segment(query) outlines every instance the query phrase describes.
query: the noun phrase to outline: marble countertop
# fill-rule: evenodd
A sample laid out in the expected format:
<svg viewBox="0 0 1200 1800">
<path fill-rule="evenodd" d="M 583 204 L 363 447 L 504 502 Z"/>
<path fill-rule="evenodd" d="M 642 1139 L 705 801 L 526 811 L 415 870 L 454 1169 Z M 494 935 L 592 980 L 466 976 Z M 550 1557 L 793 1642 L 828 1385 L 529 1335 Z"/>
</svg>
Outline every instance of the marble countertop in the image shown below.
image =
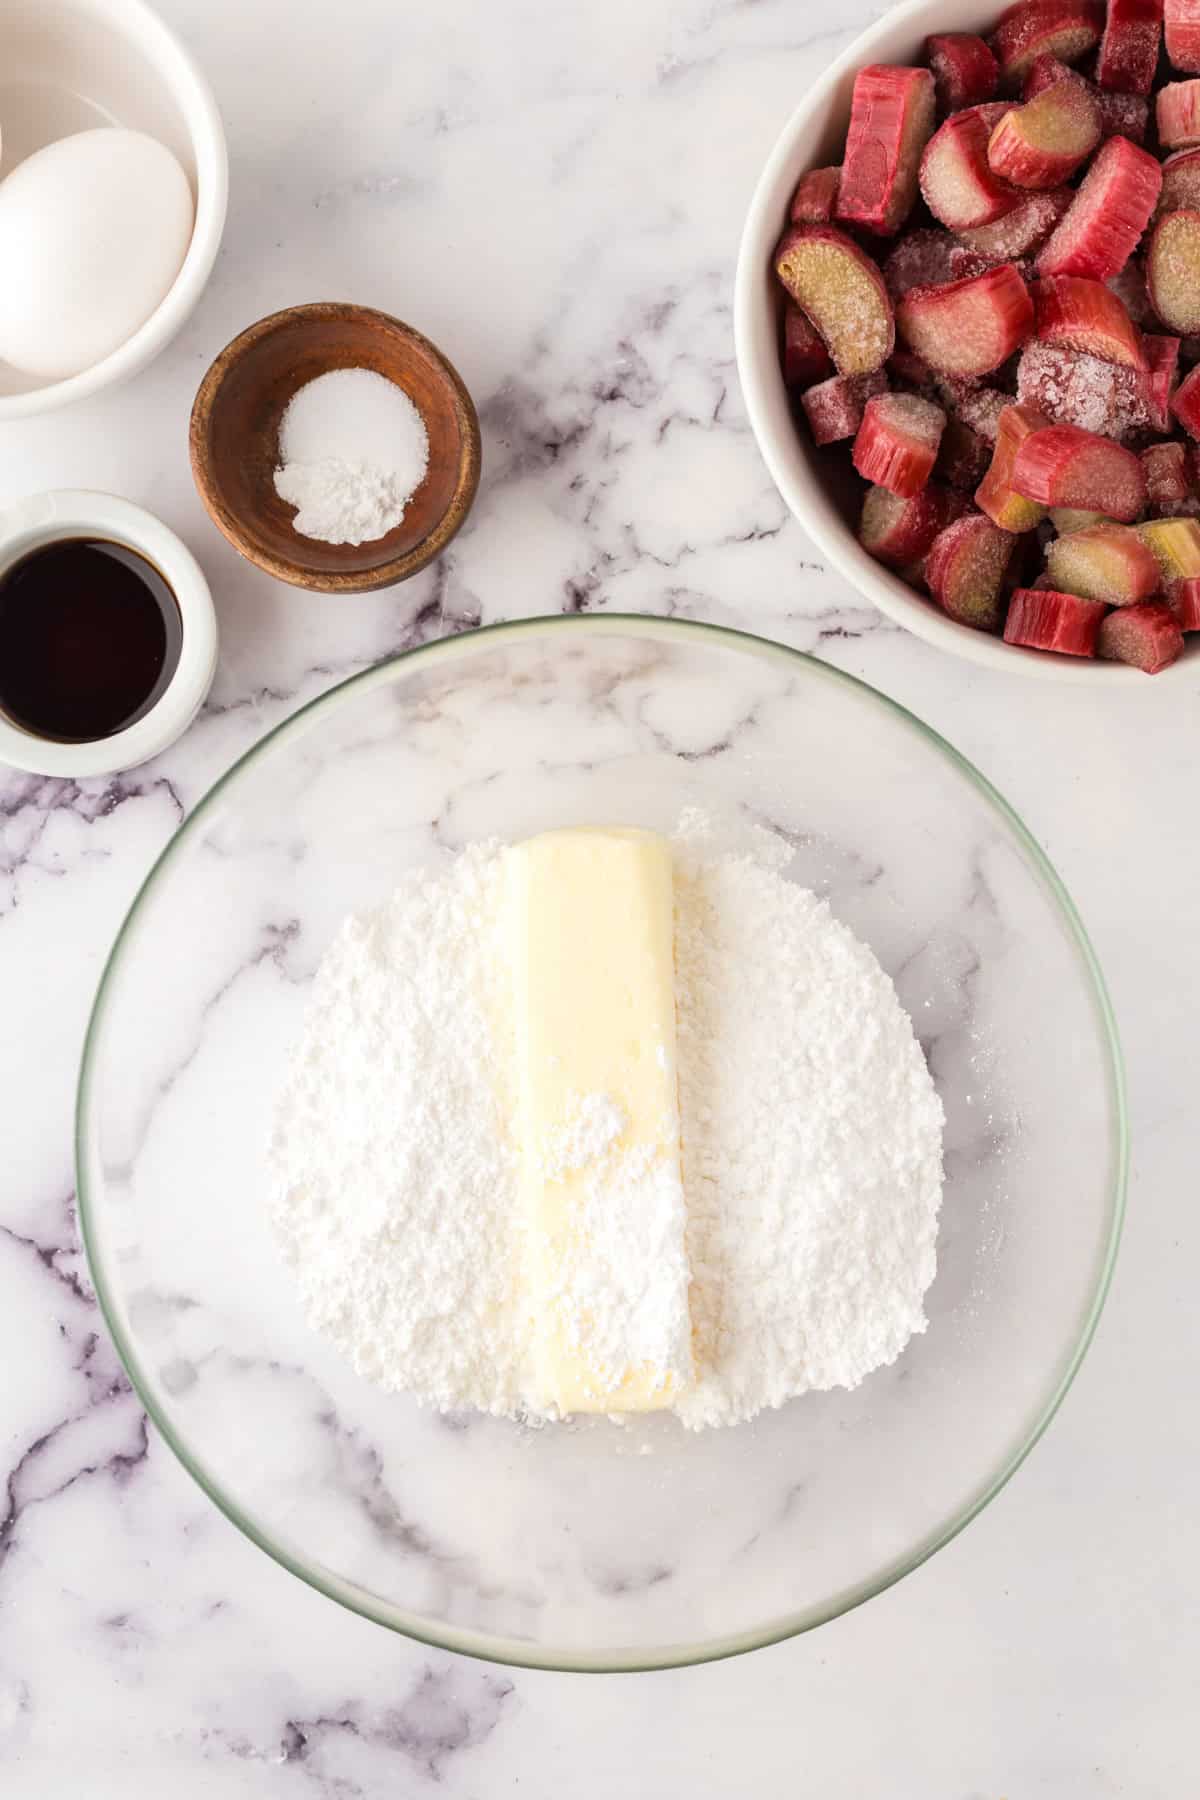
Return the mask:
<svg viewBox="0 0 1200 1800">
<path fill-rule="evenodd" d="M 428 10 L 351 0 L 331 12 L 269 0 L 160 0 L 207 68 L 227 122 L 232 168 L 229 229 L 209 291 L 179 340 L 136 382 L 86 405 L 0 429 L 0 503 L 43 486 L 103 486 L 153 508 L 184 536 L 210 575 L 220 619 L 222 659 L 210 702 L 186 739 L 155 763 L 108 781 L 0 775 L 0 1090 L 4 1097 L 0 1224 L 0 1736 L 0 1790 L 17 1800 L 286 1797 L 463 1796 L 811 1794 L 825 1800 L 1173 1800 L 1195 1781 L 1190 1729 L 1200 1642 L 1200 1428 L 1191 1072 L 1200 975 L 1187 935 L 1200 878 L 1195 809 L 1200 681 L 1089 694 L 992 674 L 940 654 L 881 618 L 823 564 L 775 494 L 746 427 L 733 364 L 730 307 L 737 234 L 757 169 L 795 98 L 877 8 L 852 0 L 836 22 L 794 0 L 648 0 L 589 10 L 534 0 L 448 0 Z M 1134 1149 L 1129 1218 L 1114 1289 L 1094 1347 L 1056 1423 L 1009 1488 L 965 1534 L 899 1587 L 811 1636 L 722 1665 L 643 1677 L 555 1676 L 494 1668 L 420 1648 L 338 1609 L 267 1560 L 218 1515 L 146 1424 L 103 1332 L 76 1242 L 70 1126 L 80 1034 L 108 945 L 150 860 L 215 777 L 268 727 L 349 672 L 449 629 L 563 608 L 665 612 L 738 625 L 813 652 L 889 692 L 959 745 L 1019 809 L 1074 893 L 1110 981 L 1130 1067 Z M 379 305 L 408 318 L 448 350 L 479 400 L 485 479 L 471 521 L 438 568 L 393 591 L 339 604 L 283 588 L 239 562 L 204 516 L 186 468 L 186 413 L 207 362 L 237 329 L 278 305 L 336 296 Z"/>
</svg>

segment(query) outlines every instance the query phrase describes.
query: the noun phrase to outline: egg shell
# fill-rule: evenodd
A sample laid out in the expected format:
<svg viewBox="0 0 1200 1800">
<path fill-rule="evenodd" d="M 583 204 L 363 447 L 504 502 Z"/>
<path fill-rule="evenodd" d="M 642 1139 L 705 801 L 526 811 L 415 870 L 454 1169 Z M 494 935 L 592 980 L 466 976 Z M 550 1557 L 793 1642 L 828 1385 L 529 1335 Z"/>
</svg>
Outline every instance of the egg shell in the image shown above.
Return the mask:
<svg viewBox="0 0 1200 1800">
<path fill-rule="evenodd" d="M 50 380 L 68 377 L 91 367 L 122 345 L 148 320 L 173 285 L 186 256 L 194 222 L 193 194 L 180 163 L 164 145 L 146 134 L 115 127 L 85 131 L 54 142 L 23 161 L 0 185 L 0 356 L 26 374 Z"/>
</svg>

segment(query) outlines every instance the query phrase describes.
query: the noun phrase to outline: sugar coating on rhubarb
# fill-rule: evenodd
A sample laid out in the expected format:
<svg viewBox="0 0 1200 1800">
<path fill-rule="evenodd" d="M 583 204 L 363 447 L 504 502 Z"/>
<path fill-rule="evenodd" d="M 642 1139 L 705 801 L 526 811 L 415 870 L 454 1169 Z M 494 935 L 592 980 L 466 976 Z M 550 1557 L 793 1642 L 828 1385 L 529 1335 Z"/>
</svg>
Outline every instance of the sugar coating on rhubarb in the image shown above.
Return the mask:
<svg viewBox="0 0 1200 1800">
<path fill-rule="evenodd" d="M 1032 193 L 1020 199 L 1015 206 L 998 220 L 960 233 L 963 243 L 991 262 L 1017 261 L 1037 250 L 1064 216 L 1074 196 L 1072 188 L 1062 186 L 1043 193 Z"/>
<path fill-rule="evenodd" d="M 1146 276 L 1150 297 L 1157 315 L 1171 331 L 1184 335 L 1200 332 L 1200 210 L 1183 209 L 1162 215 L 1152 231 L 1146 258 Z"/>
<path fill-rule="evenodd" d="M 905 498 L 917 494 L 926 483 L 933 469 L 946 420 L 944 410 L 929 400 L 910 393 L 886 393 L 869 399 L 854 443 L 853 466 L 863 478 Z"/>
<path fill-rule="evenodd" d="M 931 482 L 912 498 L 903 498 L 879 486 L 867 486 L 864 496 L 858 537 L 864 549 L 876 559 L 894 568 L 902 568 L 924 557 L 937 534 L 961 509 L 961 499 Z"/>
<path fill-rule="evenodd" d="M 1017 393 L 1019 400 L 1042 411 L 1050 423 L 1074 425 L 1084 430 L 1121 440 L 1149 426 L 1150 416 L 1146 376 L 1142 372 L 1036 339 L 1024 346 L 1018 366 Z"/>
<path fill-rule="evenodd" d="M 1138 457 L 1113 440 L 1070 425 L 1051 425 L 1030 434 L 1019 446 L 1012 470 L 1012 482 L 1018 493 L 1045 506 L 1066 506 L 1103 510 L 1120 522 L 1136 519 L 1144 508 L 1146 496 L 1145 479 Z"/>
<path fill-rule="evenodd" d="M 1000 71 L 995 57 L 983 38 L 967 33 L 933 34 L 926 39 L 925 54 L 934 78 L 938 105 L 943 113 L 950 113 L 991 98 L 996 91 Z"/>
<path fill-rule="evenodd" d="M 1169 666 L 1182 655 L 1185 647 L 1180 624 L 1169 605 L 1162 601 L 1148 601 L 1110 613 L 1101 623 L 1097 639 L 1097 654 L 1104 659 L 1126 663 L 1147 673 L 1154 674 Z"/>
<path fill-rule="evenodd" d="M 1177 440 L 1148 446 L 1140 452 L 1147 486 L 1148 504 L 1151 511 L 1161 516 L 1171 516 L 1187 505 L 1192 493 L 1185 446 Z"/>
<path fill-rule="evenodd" d="M 874 371 L 864 376 L 833 376 L 805 390 L 801 396 L 801 402 L 815 443 L 820 446 L 853 438 L 859 429 L 867 402 L 873 395 L 886 390 L 887 382 L 883 371 Z"/>
<path fill-rule="evenodd" d="M 1160 584 L 1159 566 L 1152 553 L 1131 527 L 1106 522 L 1060 537 L 1047 546 L 1045 566 L 1055 588 L 1114 606 L 1133 604 L 1155 594 Z"/>
<path fill-rule="evenodd" d="M 1108 0 L 1105 27 L 1097 54 L 1096 79 L 1102 88 L 1132 95 L 1144 95 L 1150 92 L 1157 66 L 1162 33 L 1163 0 Z"/>
<path fill-rule="evenodd" d="M 981 513 L 971 513 L 950 524 L 935 539 L 925 563 L 925 581 L 931 593 L 949 616 L 975 629 L 997 630 L 1003 618 L 1003 583 L 1018 542 L 1012 534 L 1000 529 Z"/>
<path fill-rule="evenodd" d="M 1137 534 L 1155 557 L 1164 581 L 1200 578 L 1200 526 L 1194 518 L 1172 518 L 1144 521 L 1136 527 Z"/>
<path fill-rule="evenodd" d="M 1040 340 L 1097 357 L 1105 361 L 1144 370 L 1148 362 L 1140 336 L 1120 298 L 1105 284 L 1087 277 L 1064 275 L 1044 277 L 1033 289 L 1036 313 L 1036 335 Z"/>
<path fill-rule="evenodd" d="M 984 375 L 998 368 L 1027 337 L 1033 322 L 1033 305 L 1025 283 L 1012 264 L 1003 264 L 978 276 L 936 287 L 912 289 L 898 304 L 896 325 L 905 341 L 937 369 L 947 374 Z"/>
<path fill-rule="evenodd" d="M 921 158 L 919 177 L 920 192 L 933 216 L 955 232 L 985 225 L 999 219 L 1016 204 L 1018 198 L 989 167 L 989 132 L 979 109 L 969 109 L 953 114 L 931 137 Z"/>
<path fill-rule="evenodd" d="M 894 318 L 891 302 L 879 271 L 857 244 L 834 226 L 811 225 L 792 228 L 785 236 L 776 255 L 776 270 L 785 288 L 820 332 L 840 374 L 853 375 L 871 373 L 884 362 L 894 346 Z"/>
<path fill-rule="evenodd" d="M 1026 189 L 1049 190 L 1062 184 L 1094 149 L 1101 136 L 1099 111 L 1084 83 L 1072 77 L 1045 89 L 1023 105 L 1008 112 L 991 134 L 986 153 L 993 172 L 1004 180 Z"/>
<path fill-rule="evenodd" d="M 1156 216 L 1181 209 L 1200 208 L 1200 146 L 1173 152 L 1162 165 L 1162 187 L 1156 212 Z"/>
<path fill-rule="evenodd" d="M 1019 87 L 1024 75 L 1039 55 L 1050 54 L 1065 63 L 1074 63 L 1098 43 L 1103 28 L 1103 8 L 1093 0 L 1050 0 L 1019 0 L 1001 15 L 992 37 L 992 47 L 999 61 L 1003 79 L 1011 91 Z"/>
</svg>

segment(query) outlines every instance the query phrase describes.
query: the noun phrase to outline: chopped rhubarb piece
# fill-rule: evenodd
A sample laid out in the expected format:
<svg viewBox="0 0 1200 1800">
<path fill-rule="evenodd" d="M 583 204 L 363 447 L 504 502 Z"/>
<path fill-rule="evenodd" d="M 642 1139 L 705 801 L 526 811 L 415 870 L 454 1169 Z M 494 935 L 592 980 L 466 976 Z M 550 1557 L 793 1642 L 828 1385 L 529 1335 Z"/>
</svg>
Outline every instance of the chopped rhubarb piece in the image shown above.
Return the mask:
<svg viewBox="0 0 1200 1800">
<path fill-rule="evenodd" d="M 996 91 L 999 77 L 998 65 L 991 50 L 982 38 L 968 33 L 933 34 L 926 39 L 925 57 L 933 74 L 938 103 L 943 113 L 951 113 L 991 98 Z"/>
<path fill-rule="evenodd" d="M 934 541 L 926 559 L 925 580 L 930 592 L 949 616 L 976 629 L 997 631 L 1004 616 L 1003 584 L 1017 541 L 1012 534 L 1000 529 L 981 513 L 969 513 L 947 526 Z"/>
<path fill-rule="evenodd" d="M 1153 330 L 1157 321 L 1146 290 L 1144 275 L 1140 263 L 1132 257 L 1119 272 L 1108 279 L 1107 284 L 1121 301 L 1135 325 L 1144 330 Z"/>
<path fill-rule="evenodd" d="M 1004 631 L 1004 640 L 1011 644 L 1076 656 L 1094 656 L 1100 624 L 1106 613 L 1104 604 L 1061 592 L 1051 587 L 1017 589 L 1012 595 Z"/>
<path fill-rule="evenodd" d="M 1150 299 L 1159 318 L 1176 334 L 1189 335 L 1200 331 L 1200 210 L 1184 209 L 1161 216 L 1152 232 L 1146 257 L 1146 276 Z"/>
<path fill-rule="evenodd" d="M 1121 137 L 1113 137 L 1099 149 L 1068 211 L 1040 253 L 1037 264 L 1040 275 L 1076 274 L 1105 281 L 1123 268 L 1149 220 L 1157 202 L 1162 178 L 1159 164 L 1151 155 Z"/>
<path fill-rule="evenodd" d="M 916 197 L 919 159 L 935 123 L 935 95 L 933 78 L 927 69 L 871 64 L 857 72 L 835 215 L 842 222 L 855 224 L 881 235 L 894 235 L 907 216 Z"/>
<path fill-rule="evenodd" d="M 985 273 L 990 267 L 994 266 L 993 261 L 982 256 L 962 243 L 956 243 L 949 256 L 947 280 L 954 281 L 969 279 Z"/>
<path fill-rule="evenodd" d="M 969 109 L 952 114 L 930 139 L 922 156 L 919 178 L 920 191 L 930 212 L 943 224 L 956 232 L 992 223 L 1003 216 L 1019 199 L 989 167 L 989 132 L 978 109 Z"/>
<path fill-rule="evenodd" d="M 1193 438 L 1200 439 L 1200 364 L 1197 364 L 1175 391 L 1170 400 L 1170 409 L 1183 427 Z"/>
<path fill-rule="evenodd" d="M 1156 118 L 1159 141 L 1163 149 L 1176 150 L 1200 145 L 1200 80 L 1193 79 L 1167 85 L 1160 89 L 1156 98 Z"/>
<path fill-rule="evenodd" d="M 1117 135 L 1125 137 L 1136 145 L 1143 145 L 1148 131 L 1150 108 L 1148 98 L 1101 88 L 1092 92 L 1099 111 L 1102 143 Z"/>
<path fill-rule="evenodd" d="M 1060 186 L 1091 153 L 1101 137 L 1099 111 L 1084 82 L 1074 77 L 1045 89 L 1023 105 L 1009 111 L 992 132 L 987 148 L 987 160 L 994 175 L 1024 189 L 1048 190 Z"/>
<path fill-rule="evenodd" d="M 908 499 L 926 485 L 934 465 L 946 419 L 943 409 L 932 402 L 915 395 L 884 393 L 868 400 L 853 448 L 854 469 L 866 480 Z"/>
<path fill-rule="evenodd" d="M 990 445 L 994 445 L 998 436 L 1000 418 L 1005 410 L 1013 402 L 1008 394 L 992 387 L 973 387 L 959 392 L 954 403 L 956 415 Z"/>
<path fill-rule="evenodd" d="M 1138 457 L 1113 440 L 1071 425 L 1051 425 L 1028 435 L 1018 448 L 1011 479 L 1018 493 L 1045 506 L 1064 506 L 1101 510 L 1123 523 L 1137 518 L 1144 508 L 1146 496 L 1145 478 Z"/>
<path fill-rule="evenodd" d="M 1003 264 L 976 277 L 936 286 L 912 289 L 899 303 L 896 322 L 905 342 L 923 356 L 933 368 L 949 375 L 983 375 L 999 367 L 1028 336 L 1033 320 L 1033 308 L 1026 285 L 1012 264 Z"/>
<path fill-rule="evenodd" d="M 1136 528 L 1139 537 L 1155 556 L 1164 583 L 1182 579 L 1200 579 L 1200 525 L 1194 517 L 1147 520 Z"/>
<path fill-rule="evenodd" d="M 811 171 L 802 176 L 793 194 L 789 214 L 791 222 L 796 224 L 829 222 L 833 216 L 837 198 L 841 174 L 840 165 Z"/>
<path fill-rule="evenodd" d="M 1165 599 L 1176 619 L 1181 631 L 1185 633 L 1200 630 L 1200 577 L 1173 581 L 1166 586 Z"/>
<path fill-rule="evenodd" d="M 884 282 L 873 261 L 844 233 L 833 226 L 816 224 L 789 228 L 776 252 L 775 267 L 779 278 L 792 299 L 802 308 L 823 338 L 840 375 L 864 375 L 880 367 L 894 348 L 894 315 Z"/>
<path fill-rule="evenodd" d="M 1082 78 L 1065 63 L 1055 56 L 1043 53 L 1031 63 L 1024 77 L 1021 90 L 1022 98 L 1027 101 L 1059 82 Z"/>
<path fill-rule="evenodd" d="M 806 388 L 833 375 L 833 366 L 823 340 L 803 312 L 793 303 L 788 303 L 784 314 L 783 329 L 782 364 L 784 380 L 787 387 Z"/>
<path fill-rule="evenodd" d="M 1181 627 L 1170 606 L 1163 601 L 1146 601 L 1111 613 L 1101 623 L 1097 641 L 1097 653 L 1101 658 L 1126 663 L 1150 674 L 1159 672 L 1178 659 L 1185 649 Z"/>
<path fill-rule="evenodd" d="M 1075 62 L 1098 43 L 1103 25 L 1103 7 L 1092 0 L 1023 0 L 1002 13 L 991 42 L 1000 65 L 1002 78 L 1009 91 L 1016 91 L 1029 68 L 1039 55 L 1049 54 L 1066 63 Z"/>
<path fill-rule="evenodd" d="M 869 398 L 886 390 L 887 382 L 882 370 L 864 376 L 835 376 L 806 390 L 800 397 L 815 442 L 818 446 L 855 437 L 861 424 L 864 410 Z"/>
<path fill-rule="evenodd" d="M 864 496 L 859 532 L 859 538 L 865 550 L 878 561 L 899 569 L 923 558 L 937 535 L 961 508 L 961 498 L 931 482 L 915 496 L 905 499 L 879 486 L 868 487 Z"/>
<path fill-rule="evenodd" d="M 1013 483 L 1013 470 L 1019 450 L 1031 435 L 1045 427 L 1046 421 L 1033 407 L 1010 404 L 1002 413 L 990 467 L 975 495 L 977 504 L 996 526 L 1009 532 L 1018 533 L 1033 530 L 1045 515 L 1045 507 L 1018 493 Z"/>
<path fill-rule="evenodd" d="M 1046 568 L 1056 589 L 1115 606 L 1129 605 L 1148 598 L 1157 591 L 1161 579 L 1157 561 L 1135 530 L 1120 524 L 1104 523 L 1057 538 L 1046 550 Z"/>
<path fill-rule="evenodd" d="M 1145 95 L 1151 91 L 1159 54 L 1164 0 L 1108 0 L 1106 22 L 1097 57 L 1096 78 L 1102 88 L 1133 95 Z"/>
<path fill-rule="evenodd" d="M 1146 479 L 1149 510 L 1159 517 L 1174 516 L 1186 507 L 1192 496 L 1185 446 L 1176 440 L 1149 446 L 1140 453 Z"/>
<path fill-rule="evenodd" d="M 937 285 L 956 278 L 953 259 L 955 251 L 961 248 L 947 231 L 923 228 L 906 234 L 899 240 L 882 265 L 882 273 L 889 293 L 897 301 L 913 288 Z"/>
<path fill-rule="evenodd" d="M 1142 343 L 1148 365 L 1145 381 L 1145 396 L 1150 427 L 1155 431 L 1166 432 L 1170 427 L 1170 400 L 1177 376 L 1180 339 L 1170 334 L 1145 334 Z"/>
<path fill-rule="evenodd" d="M 1120 299 L 1105 284 L 1085 277 L 1065 275 L 1043 278 L 1033 289 L 1036 314 L 1036 334 L 1039 340 L 1098 357 L 1104 361 L 1144 370 L 1148 363 L 1138 333 Z"/>
<path fill-rule="evenodd" d="M 1151 426 L 1150 375 L 1079 352 L 1066 350 L 1036 339 L 1023 349 L 1018 369 L 1017 392 L 1020 401 L 1040 409 L 1051 423 L 1071 425 L 1120 440 Z"/>
<path fill-rule="evenodd" d="M 961 232 L 962 243 L 990 262 L 1015 261 L 1036 251 L 1063 217 L 1074 197 L 1073 189 L 1062 187 L 1045 193 L 1032 193 L 1023 198 L 1000 219 L 990 224 Z"/>
<path fill-rule="evenodd" d="M 903 390 L 918 392 L 929 398 L 935 390 L 935 378 L 933 372 L 921 357 L 903 347 L 894 350 L 886 365 L 886 371 L 890 384 Z"/>
<path fill-rule="evenodd" d="M 1113 523 L 1105 514 L 1091 510 L 1068 508 L 1051 508 L 1049 515 L 1049 521 L 1057 535 L 1063 536 L 1099 525 Z"/>
<path fill-rule="evenodd" d="M 1157 210 L 1158 216 L 1182 209 L 1200 209 L 1200 146 L 1172 153 L 1163 164 L 1163 183 Z"/>
<path fill-rule="evenodd" d="M 985 438 L 958 416 L 947 419 L 934 472 L 946 485 L 961 492 L 973 494 L 986 473 L 991 461 L 991 446 Z"/>
<path fill-rule="evenodd" d="M 1166 51 L 1171 64 L 1177 69 L 1191 73 L 1200 72 L 1200 0 L 1165 0 L 1164 13 Z"/>
</svg>

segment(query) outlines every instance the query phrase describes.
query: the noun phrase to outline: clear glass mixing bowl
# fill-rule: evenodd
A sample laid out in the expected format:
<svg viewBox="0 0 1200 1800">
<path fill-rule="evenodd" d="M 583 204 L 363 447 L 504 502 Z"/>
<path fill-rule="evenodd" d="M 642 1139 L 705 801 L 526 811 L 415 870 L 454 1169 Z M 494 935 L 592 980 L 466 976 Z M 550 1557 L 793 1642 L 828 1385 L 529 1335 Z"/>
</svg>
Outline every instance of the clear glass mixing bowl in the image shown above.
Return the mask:
<svg viewBox="0 0 1200 1800">
<path fill-rule="evenodd" d="M 432 644 L 344 683 L 275 730 L 219 782 L 166 849 L 134 903 L 104 972 L 85 1047 L 77 1113 L 80 1213 L 97 1290 L 117 1346 L 155 1424 L 210 1497 L 256 1543 L 326 1595 L 412 1637 L 498 1660 L 575 1669 L 625 1669 L 696 1661 L 751 1648 L 826 1621 L 889 1585 L 953 1536 L 1006 1482 L 1053 1414 L 1087 1346 L 1107 1287 L 1123 1208 L 1125 1125 L 1118 1043 L 1101 976 L 1074 909 L 1045 857 L 1004 802 L 946 743 L 880 694 L 813 660 L 763 641 L 692 623 L 598 616 L 524 622 Z M 438 1417 L 367 1385 L 307 1328 L 264 1219 L 265 1141 L 272 1096 L 319 957 L 345 913 L 382 901 L 404 867 L 435 863 L 474 838 L 512 838 L 564 823 L 620 821 L 668 830 L 686 806 L 702 807 L 733 837 L 764 823 L 795 845 L 791 871 L 873 947 L 913 1017 L 947 1110 L 946 1187 L 928 1332 L 856 1391 L 808 1395 L 743 1427 L 688 1435 L 669 1417 L 624 1427 L 606 1420 L 534 1430 L 479 1416 Z"/>
</svg>

